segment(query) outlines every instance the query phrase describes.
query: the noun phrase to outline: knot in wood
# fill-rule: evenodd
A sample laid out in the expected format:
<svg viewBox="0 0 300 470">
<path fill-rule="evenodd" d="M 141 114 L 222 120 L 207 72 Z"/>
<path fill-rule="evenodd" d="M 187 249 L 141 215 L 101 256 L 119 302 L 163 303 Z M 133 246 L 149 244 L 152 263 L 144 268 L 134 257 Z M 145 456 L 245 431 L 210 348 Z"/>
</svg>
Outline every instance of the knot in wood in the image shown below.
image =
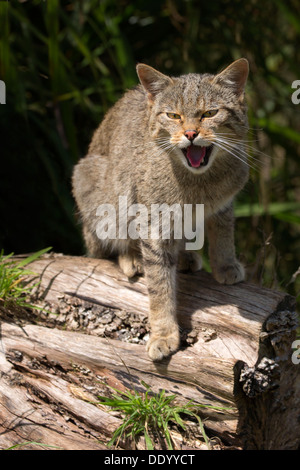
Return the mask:
<svg viewBox="0 0 300 470">
<path fill-rule="evenodd" d="M 280 374 L 279 366 L 274 360 L 264 357 L 258 365 L 253 367 L 249 367 L 245 365 L 241 372 L 240 377 L 240 381 L 242 385 L 243 390 L 249 398 L 253 398 L 267 391 L 273 390 L 279 386 L 279 382 Z"/>
</svg>

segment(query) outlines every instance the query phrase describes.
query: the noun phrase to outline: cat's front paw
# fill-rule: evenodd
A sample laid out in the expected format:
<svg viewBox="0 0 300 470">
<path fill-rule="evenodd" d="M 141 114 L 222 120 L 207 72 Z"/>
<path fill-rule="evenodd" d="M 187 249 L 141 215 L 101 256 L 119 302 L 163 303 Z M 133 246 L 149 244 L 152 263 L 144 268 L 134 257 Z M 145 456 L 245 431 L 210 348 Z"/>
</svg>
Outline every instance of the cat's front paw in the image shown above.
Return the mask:
<svg viewBox="0 0 300 470">
<path fill-rule="evenodd" d="M 151 335 L 146 347 L 149 357 L 154 361 L 159 361 L 173 353 L 178 349 L 180 342 L 179 332 L 174 332 L 169 335 L 164 337 L 155 335 Z"/>
<path fill-rule="evenodd" d="M 243 266 L 240 262 L 236 261 L 231 264 L 226 265 L 213 269 L 213 274 L 215 278 L 219 283 L 224 284 L 235 284 L 244 280 L 245 278 L 245 271 Z"/>
</svg>

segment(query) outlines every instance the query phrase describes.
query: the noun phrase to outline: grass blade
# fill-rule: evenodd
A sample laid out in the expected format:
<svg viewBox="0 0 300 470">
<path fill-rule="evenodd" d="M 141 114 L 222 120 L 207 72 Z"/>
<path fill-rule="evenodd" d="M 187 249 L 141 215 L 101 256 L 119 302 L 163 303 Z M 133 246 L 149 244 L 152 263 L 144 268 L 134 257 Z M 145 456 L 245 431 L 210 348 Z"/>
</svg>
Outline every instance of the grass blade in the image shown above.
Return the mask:
<svg viewBox="0 0 300 470">
<path fill-rule="evenodd" d="M 147 449 L 148 450 L 154 450 L 154 447 L 152 441 L 149 436 L 146 430 L 144 432 L 144 436 Z"/>
<path fill-rule="evenodd" d="M 18 263 L 17 266 L 18 268 L 23 267 L 31 263 L 41 256 L 47 252 L 52 249 L 52 247 L 48 247 L 46 248 L 41 250 L 30 255 L 26 258 Z"/>
</svg>

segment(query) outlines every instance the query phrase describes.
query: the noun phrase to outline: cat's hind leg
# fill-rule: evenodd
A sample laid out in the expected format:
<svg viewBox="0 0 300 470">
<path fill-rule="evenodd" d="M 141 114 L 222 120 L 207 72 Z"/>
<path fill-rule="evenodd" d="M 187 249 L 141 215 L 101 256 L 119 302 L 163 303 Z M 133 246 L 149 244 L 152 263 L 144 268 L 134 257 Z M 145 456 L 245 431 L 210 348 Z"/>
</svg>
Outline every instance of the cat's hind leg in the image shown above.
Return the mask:
<svg viewBox="0 0 300 470">
<path fill-rule="evenodd" d="M 86 251 L 87 256 L 89 257 L 102 259 L 108 257 L 108 254 L 98 237 L 90 231 L 88 227 L 84 225 L 83 228 L 83 235 L 85 243 Z"/>
<path fill-rule="evenodd" d="M 200 253 L 196 251 L 181 251 L 179 254 L 177 269 L 181 272 L 188 272 L 186 271 L 196 272 L 202 269 L 202 259 Z"/>
<path fill-rule="evenodd" d="M 131 253 L 127 253 L 123 254 L 119 254 L 118 259 L 119 265 L 121 269 L 128 278 L 131 278 L 137 275 L 142 274 L 143 274 L 143 268 L 141 259 L 136 257 Z"/>
<path fill-rule="evenodd" d="M 121 269 L 128 278 L 132 278 L 133 277 L 144 273 L 143 264 L 141 255 L 140 250 L 130 247 L 127 251 L 118 255 L 118 259 L 119 265 Z"/>
</svg>

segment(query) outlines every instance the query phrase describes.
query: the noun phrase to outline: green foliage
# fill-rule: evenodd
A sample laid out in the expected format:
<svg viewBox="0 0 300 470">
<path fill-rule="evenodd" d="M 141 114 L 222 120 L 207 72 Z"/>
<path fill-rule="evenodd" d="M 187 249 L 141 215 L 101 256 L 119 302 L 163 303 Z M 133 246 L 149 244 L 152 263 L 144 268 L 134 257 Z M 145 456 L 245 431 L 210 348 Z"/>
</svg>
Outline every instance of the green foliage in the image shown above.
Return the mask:
<svg viewBox="0 0 300 470">
<path fill-rule="evenodd" d="M 7 104 L 0 107 L 1 151 L 0 198 L 1 226 L 0 231 L 0 246 L 7 252 L 29 252 L 51 244 L 56 251 L 72 254 L 82 254 L 82 242 L 72 197 L 70 180 L 74 163 L 85 154 L 91 135 L 106 111 L 126 89 L 137 84 L 135 63 L 144 62 L 172 75 L 190 72 L 215 72 L 239 57 L 247 57 L 250 63 L 250 75 L 247 89 L 250 122 L 249 151 L 253 156 L 250 182 L 236 202 L 237 224 L 237 246 L 256 281 L 297 294 L 300 289 L 299 276 L 290 281 L 300 265 L 300 144 L 300 106 L 291 102 L 293 80 L 300 79 L 299 19 L 300 9 L 298 0 L 248 0 L 221 0 L 217 2 L 200 2 L 196 0 L 171 0 L 147 2 L 143 0 L 91 0 L 87 2 L 71 0 L 65 2 L 34 0 L 30 1 L 0 2 L 0 79 L 6 82 Z"/>
<path fill-rule="evenodd" d="M 32 271 L 23 268 L 38 258 L 43 254 L 50 250 L 50 248 L 46 248 L 25 258 L 21 261 L 19 261 L 12 259 L 13 253 L 4 256 L 3 249 L 0 253 L 0 303 L 3 302 L 4 307 L 23 307 L 38 308 L 26 301 L 26 295 L 30 293 L 37 284 L 26 287 L 25 281 L 25 277 L 35 275 Z"/>
<path fill-rule="evenodd" d="M 118 445 L 119 440 L 128 438 L 134 442 L 140 435 L 144 436 L 146 445 L 148 450 L 154 449 L 154 439 L 165 440 L 168 449 L 172 451 L 173 447 L 172 440 L 169 428 L 169 423 L 175 424 L 185 432 L 186 428 L 183 420 L 183 416 L 189 416 L 197 420 L 200 430 L 208 448 L 210 448 L 209 440 L 206 434 L 201 420 L 195 410 L 200 407 L 205 407 L 191 402 L 181 406 L 175 404 L 176 395 L 166 395 L 165 389 L 156 394 L 152 392 L 150 386 L 143 382 L 141 382 L 146 389 L 145 393 L 127 391 L 123 392 L 115 389 L 112 398 L 100 396 L 101 401 L 100 404 L 108 406 L 124 415 L 123 423 L 113 434 L 112 438 L 109 443 L 109 447 L 114 444 Z"/>
<path fill-rule="evenodd" d="M 4 449 L 5 450 L 13 450 L 20 449 L 24 450 L 23 448 L 28 446 L 33 445 L 41 447 L 46 449 L 50 449 L 63 450 L 61 447 L 45 444 L 33 441 L 27 441 L 22 443 L 14 445 L 8 448 Z"/>
</svg>

